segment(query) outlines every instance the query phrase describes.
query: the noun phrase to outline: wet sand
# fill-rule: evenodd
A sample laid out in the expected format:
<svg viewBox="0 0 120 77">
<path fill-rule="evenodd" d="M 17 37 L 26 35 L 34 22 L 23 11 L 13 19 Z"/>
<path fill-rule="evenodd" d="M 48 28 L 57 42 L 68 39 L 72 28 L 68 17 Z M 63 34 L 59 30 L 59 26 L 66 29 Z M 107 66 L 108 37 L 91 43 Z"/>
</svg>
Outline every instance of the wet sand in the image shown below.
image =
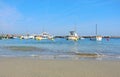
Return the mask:
<svg viewBox="0 0 120 77">
<path fill-rule="evenodd" d="M 36 59 L 20 58 L 0 58 L 0 77 L 120 77 L 120 61 L 92 61 L 88 60 L 90 61 L 73 60 L 40 60 Z"/>
</svg>

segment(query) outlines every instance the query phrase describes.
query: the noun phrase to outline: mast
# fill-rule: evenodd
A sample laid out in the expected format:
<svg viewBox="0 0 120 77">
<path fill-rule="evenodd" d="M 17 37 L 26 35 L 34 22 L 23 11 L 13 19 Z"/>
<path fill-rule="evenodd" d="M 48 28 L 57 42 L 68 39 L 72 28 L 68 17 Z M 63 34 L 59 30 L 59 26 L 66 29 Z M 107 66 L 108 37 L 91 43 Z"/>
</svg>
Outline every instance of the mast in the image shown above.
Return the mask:
<svg viewBox="0 0 120 77">
<path fill-rule="evenodd" d="M 97 23 L 96 25 L 96 37 L 97 35 Z"/>
</svg>

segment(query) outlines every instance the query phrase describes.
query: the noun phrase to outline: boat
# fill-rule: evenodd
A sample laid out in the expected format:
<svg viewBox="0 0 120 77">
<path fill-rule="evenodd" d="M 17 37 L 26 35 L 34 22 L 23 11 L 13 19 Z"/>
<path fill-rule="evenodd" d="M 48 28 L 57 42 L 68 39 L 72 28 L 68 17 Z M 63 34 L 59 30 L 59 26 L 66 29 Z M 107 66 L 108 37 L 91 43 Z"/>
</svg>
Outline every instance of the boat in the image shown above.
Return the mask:
<svg viewBox="0 0 120 77">
<path fill-rule="evenodd" d="M 35 38 L 33 39 L 38 40 L 42 40 L 42 37 L 40 36 L 35 36 Z"/>
<path fill-rule="evenodd" d="M 36 40 L 54 40 L 54 37 L 46 32 L 44 32 L 38 36 L 35 37 Z"/>
<path fill-rule="evenodd" d="M 82 37 L 79 37 L 80 40 L 84 40 L 86 38 Z"/>
<path fill-rule="evenodd" d="M 53 38 L 54 37 L 46 32 L 43 32 L 41 35 L 42 39 L 47 39 L 52 40 Z"/>
<path fill-rule="evenodd" d="M 0 35 L 0 40 L 2 40 L 2 37 Z"/>
<path fill-rule="evenodd" d="M 67 40 L 69 40 L 78 41 L 79 39 L 79 38 L 78 34 L 74 31 L 70 31 L 70 35 L 68 37 L 67 35 Z"/>
<path fill-rule="evenodd" d="M 102 36 L 96 36 L 96 41 L 102 41 Z"/>
<path fill-rule="evenodd" d="M 29 39 L 29 37 L 27 36 L 20 36 L 20 39 Z"/>
<path fill-rule="evenodd" d="M 102 41 L 102 36 L 100 35 L 98 35 L 97 28 L 97 23 L 96 26 L 96 36 L 94 38 L 90 38 L 90 40 Z"/>
<path fill-rule="evenodd" d="M 20 36 L 20 39 L 34 39 L 34 35 L 32 35 L 26 34 L 28 35 L 24 35 Z"/>
<path fill-rule="evenodd" d="M 97 28 L 97 23 L 96 25 L 96 41 L 102 41 L 102 36 L 100 35 L 98 35 Z"/>
</svg>

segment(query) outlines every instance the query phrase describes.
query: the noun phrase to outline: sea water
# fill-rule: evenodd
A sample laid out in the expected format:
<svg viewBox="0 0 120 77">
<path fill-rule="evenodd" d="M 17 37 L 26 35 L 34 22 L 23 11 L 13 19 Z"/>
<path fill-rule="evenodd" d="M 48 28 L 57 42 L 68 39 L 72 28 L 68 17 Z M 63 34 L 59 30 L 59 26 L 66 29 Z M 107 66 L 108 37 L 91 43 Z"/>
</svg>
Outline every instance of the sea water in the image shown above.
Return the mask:
<svg viewBox="0 0 120 77">
<path fill-rule="evenodd" d="M 101 41 L 92 41 L 89 39 L 80 40 L 76 41 L 72 41 L 64 39 L 58 38 L 59 39 L 49 40 L 37 40 L 31 39 L 25 40 L 26 39 L 21 40 L 19 39 L 10 39 L 0 40 L 0 57 L 30 57 L 44 59 L 86 59 L 105 60 L 103 59 L 112 60 L 119 60 L 120 58 L 120 39 L 112 39 L 108 40 L 104 39 Z M 103 55 L 100 57 L 92 57 L 82 56 L 76 55 L 76 53 L 89 54 L 98 54 Z"/>
</svg>

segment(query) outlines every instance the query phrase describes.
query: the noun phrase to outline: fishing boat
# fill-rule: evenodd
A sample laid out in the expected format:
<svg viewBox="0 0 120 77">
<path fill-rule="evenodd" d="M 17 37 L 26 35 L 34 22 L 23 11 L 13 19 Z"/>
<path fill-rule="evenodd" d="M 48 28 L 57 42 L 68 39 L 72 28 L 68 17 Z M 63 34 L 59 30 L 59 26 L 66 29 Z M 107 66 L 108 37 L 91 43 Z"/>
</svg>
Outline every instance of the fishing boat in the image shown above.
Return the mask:
<svg viewBox="0 0 120 77">
<path fill-rule="evenodd" d="M 78 34 L 74 31 L 70 31 L 70 35 L 68 37 L 67 35 L 67 40 L 79 41 L 78 40 L 79 38 Z"/>
</svg>

